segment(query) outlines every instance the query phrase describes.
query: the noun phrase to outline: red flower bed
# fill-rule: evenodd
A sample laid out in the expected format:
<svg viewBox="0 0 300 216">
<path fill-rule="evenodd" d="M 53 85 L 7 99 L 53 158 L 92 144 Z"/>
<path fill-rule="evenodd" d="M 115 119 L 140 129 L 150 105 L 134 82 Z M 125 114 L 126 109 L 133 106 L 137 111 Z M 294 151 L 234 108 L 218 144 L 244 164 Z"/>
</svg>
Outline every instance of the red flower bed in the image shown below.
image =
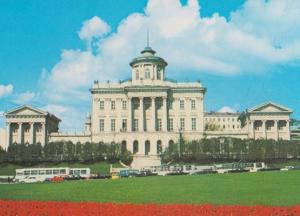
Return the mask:
<svg viewBox="0 0 300 216">
<path fill-rule="evenodd" d="M 251 206 L 225 205 L 215 206 L 207 204 L 201 205 L 177 204 L 117 204 L 111 203 L 75 202 L 54 202 L 32 201 L 20 201 L 0 200 L 0 216 L 11 216 L 16 215 L 21 216 L 26 215 L 41 215 L 45 216 L 64 215 L 73 216 L 80 215 L 105 215 L 112 216 L 116 215 L 129 216 L 153 216 L 157 215 L 162 216 L 167 215 L 174 216 L 181 215 L 186 216 L 201 215 L 205 216 L 212 215 L 218 216 L 229 215 L 259 215 L 263 216 L 270 215 L 277 215 L 275 216 L 283 215 L 285 216 L 300 215 L 300 206 L 284 207 L 262 206 Z"/>
</svg>

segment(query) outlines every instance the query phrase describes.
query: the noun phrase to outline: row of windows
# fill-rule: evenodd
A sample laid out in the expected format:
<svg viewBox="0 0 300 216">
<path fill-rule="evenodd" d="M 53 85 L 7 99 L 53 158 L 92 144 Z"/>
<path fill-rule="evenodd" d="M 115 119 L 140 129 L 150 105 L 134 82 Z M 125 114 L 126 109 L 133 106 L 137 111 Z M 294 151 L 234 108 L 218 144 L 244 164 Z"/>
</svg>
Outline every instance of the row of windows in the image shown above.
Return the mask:
<svg viewBox="0 0 300 216">
<path fill-rule="evenodd" d="M 115 101 L 111 101 L 111 110 L 115 110 L 116 109 L 116 105 Z M 127 101 L 122 101 L 122 109 L 125 110 L 127 109 Z M 99 106 L 100 110 L 104 110 L 104 101 L 100 101 L 100 108 Z"/>
<path fill-rule="evenodd" d="M 133 122 L 133 129 L 134 131 L 138 131 L 139 129 L 139 119 L 134 119 Z M 161 131 L 162 129 L 162 119 L 157 119 L 156 124 L 156 129 L 157 131 Z M 169 131 L 173 131 L 174 129 L 173 119 L 171 118 L 169 119 L 168 120 L 168 129 Z M 191 118 L 191 126 L 192 130 L 196 130 L 197 128 L 196 124 L 197 126 L 196 118 Z M 115 119 L 111 119 L 110 122 L 111 127 L 111 131 L 116 131 L 116 121 Z M 127 131 L 127 119 L 122 119 L 122 127 L 121 131 Z M 180 118 L 180 130 L 185 130 L 185 118 Z M 104 119 L 100 119 L 100 123 L 99 128 L 100 131 L 104 131 Z"/>
<path fill-rule="evenodd" d="M 151 73 L 149 68 L 146 68 L 145 70 L 144 79 L 148 80 L 151 79 Z M 161 80 L 161 77 L 162 69 L 158 68 L 157 72 L 156 76 L 157 74 L 157 79 L 160 80 Z M 140 78 L 140 73 L 137 69 L 135 72 L 135 76 L 136 80 L 139 80 Z"/>
<path fill-rule="evenodd" d="M 180 100 L 180 109 L 183 110 L 184 110 L 185 106 L 185 102 L 184 100 Z M 191 109 L 194 110 L 196 109 L 196 104 L 195 100 L 191 100 Z M 110 101 L 111 105 L 110 109 L 112 110 L 115 110 L 116 109 L 116 105 L 115 101 L 111 101 L 111 103 Z M 122 109 L 125 110 L 127 109 L 127 101 L 122 101 Z M 105 101 L 100 101 L 100 107 L 99 105 L 100 110 L 104 110 L 105 109 L 104 102 Z M 170 109 L 173 109 L 173 103 L 171 102 L 168 103 Z"/>
</svg>

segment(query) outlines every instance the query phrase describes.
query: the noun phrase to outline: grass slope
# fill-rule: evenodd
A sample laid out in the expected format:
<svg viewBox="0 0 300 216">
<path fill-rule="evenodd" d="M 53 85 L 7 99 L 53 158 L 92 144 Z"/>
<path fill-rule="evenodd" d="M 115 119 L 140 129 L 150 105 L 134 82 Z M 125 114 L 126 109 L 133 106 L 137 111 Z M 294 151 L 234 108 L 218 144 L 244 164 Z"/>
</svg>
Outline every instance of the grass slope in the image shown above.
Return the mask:
<svg viewBox="0 0 300 216">
<path fill-rule="evenodd" d="M 91 172 L 95 173 L 108 174 L 110 169 L 110 164 L 109 164 L 105 162 L 100 162 L 96 163 L 89 164 L 75 163 L 65 163 L 53 164 L 49 164 L 43 163 L 38 165 L 32 166 L 23 166 L 11 164 L 0 164 L 0 175 L 15 175 L 15 169 L 27 168 L 28 167 L 34 168 L 39 167 L 69 167 L 78 168 L 87 167 L 91 168 Z M 120 164 L 118 163 L 114 164 L 113 163 L 113 167 L 120 167 Z"/>
<path fill-rule="evenodd" d="M 133 203 L 194 203 L 231 204 L 254 205 L 262 204 L 265 205 L 291 205 L 300 204 L 300 187 L 299 185 L 300 171 L 290 171 L 286 172 L 266 172 L 250 173 L 228 174 L 220 175 L 176 176 L 136 178 L 113 180 L 100 180 L 74 181 L 59 183 L 24 184 L 6 185 L 0 185 L 0 199 L 20 199 L 43 200 L 76 201 L 118 202 Z"/>
</svg>

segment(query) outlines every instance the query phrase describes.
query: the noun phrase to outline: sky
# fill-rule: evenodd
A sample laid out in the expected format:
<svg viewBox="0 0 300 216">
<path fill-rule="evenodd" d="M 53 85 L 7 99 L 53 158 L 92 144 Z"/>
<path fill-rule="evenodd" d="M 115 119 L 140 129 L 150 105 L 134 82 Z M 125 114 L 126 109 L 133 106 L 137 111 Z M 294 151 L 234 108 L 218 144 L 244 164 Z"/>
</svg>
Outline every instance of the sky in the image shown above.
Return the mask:
<svg viewBox="0 0 300 216">
<path fill-rule="evenodd" d="M 242 111 L 262 103 L 270 101 L 281 104 L 294 110 L 292 117 L 300 120 L 300 1 L 296 0 L 130 0 L 67 0 L 61 1 L 45 0 L 41 1 L 27 0 L 1 0 L 0 12 L 0 127 L 5 125 L 3 113 L 18 106 L 28 104 L 50 112 L 62 119 L 60 129 L 67 131 L 83 131 L 85 119 L 91 108 L 91 96 L 89 90 L 94 80 L 101 82 L 122 80 L 130 78 L 131 72 L 129 64 L 130 60 L 139 55 L 146 44 L 146 30 L 150 30 L 150 46 L 169 63 L 166 72 L 167 77 L 183 82 L 200 80 L 207 89 L 205 97 L 205 111 Z"/>
</svg>

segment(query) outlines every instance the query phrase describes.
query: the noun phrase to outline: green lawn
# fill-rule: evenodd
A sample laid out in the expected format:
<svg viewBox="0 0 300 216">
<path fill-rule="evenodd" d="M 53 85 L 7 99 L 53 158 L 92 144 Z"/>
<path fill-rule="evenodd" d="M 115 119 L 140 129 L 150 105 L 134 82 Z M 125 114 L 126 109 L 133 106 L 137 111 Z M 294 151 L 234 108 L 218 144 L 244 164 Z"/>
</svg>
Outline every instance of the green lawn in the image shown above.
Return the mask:
<svg viewBox="0 0 300 216">
<path fill-rule="evenodd" d="M 300 177 L 300 171 L 289 171 L 285 172 L 268 172 L 246 173 L 205 175 L 191 176 L 168 176 L 164 177 L 160 176 L 154 177 L 134 178 L 114 180 L 88 180 L 74 181 L 59 183 L 49 183 L 0 185 L 0 199 L 20 199 L 43 200 L 82 201 L 113 202 L 140 203 L 201 203 L 224 204 L 232 204 L 255 205 L 259 204 L 268 205 L 291 205 L 300 204 L 300 187 L 299 183 Z"/>
<path fill-rule="evenodd" d="M 75 163 L 67 163 L 51 164 L 47 164 L 43 163 L 38 165 L 32 166 L 23 166 L 11 164 L 0 164 L 0 175 L 15 175 L 15 169 L 18 169 L 28 167 L 33 167 L 31 168 L 38 167 L 73 167 L 78 168 L 87 167 L 91 168 L 91 172 L 95 173 L 108 174 L 110 169 L 110 164 L 105 162 L 100 162 L 96 163 L 89 164 Z M 120 167 L 120 164 L 116 163 L 118 164 L 113 164 L 113 167 Z"/>
</svg>

